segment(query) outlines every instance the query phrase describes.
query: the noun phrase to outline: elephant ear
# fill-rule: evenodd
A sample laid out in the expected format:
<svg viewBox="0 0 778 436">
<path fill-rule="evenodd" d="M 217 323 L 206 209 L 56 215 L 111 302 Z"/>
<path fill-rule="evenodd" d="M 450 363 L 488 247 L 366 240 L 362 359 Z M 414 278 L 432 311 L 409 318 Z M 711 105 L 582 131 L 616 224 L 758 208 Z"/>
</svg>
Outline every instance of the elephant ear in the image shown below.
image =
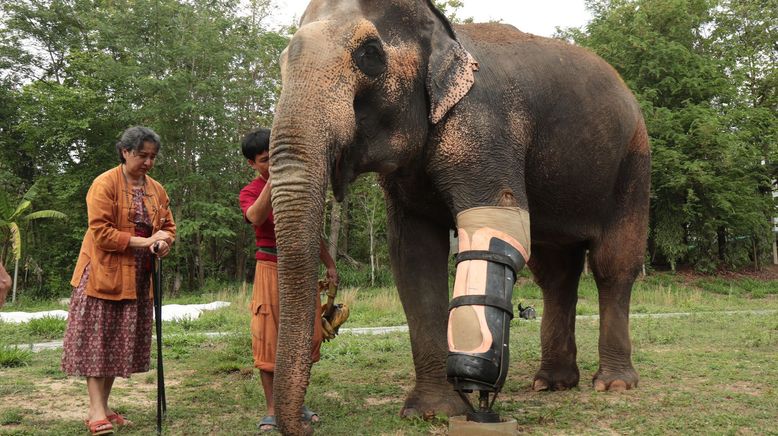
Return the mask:
<svg viewBox="0 0 778 436">
<path fill-rule="evenodd" d="M 464 48 L 458 40 L 448 21 L 433 5 L 432 9 L 436 15 L 430 44 L 431 52 L 428 64 L 426 83 L 430 104 L 429 118 L 432 124 L 437 124 L 468 92 L 475 81 L 474 72 L 478 70 L 478 65 L 475 59 Z"/>
</svg>

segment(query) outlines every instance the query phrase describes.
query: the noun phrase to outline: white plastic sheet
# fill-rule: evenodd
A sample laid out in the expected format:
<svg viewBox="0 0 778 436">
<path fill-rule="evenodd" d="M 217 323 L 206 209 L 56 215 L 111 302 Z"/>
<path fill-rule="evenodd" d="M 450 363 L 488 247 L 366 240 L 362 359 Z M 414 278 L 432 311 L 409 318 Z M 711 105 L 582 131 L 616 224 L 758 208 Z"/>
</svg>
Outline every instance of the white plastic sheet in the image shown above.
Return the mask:
<svg viewBox="0 0 778 436">
<path fill-rule="evenodd" d="M 214 310 L 229 306 L 230 302 L 217 301 L 206 304 L 193 304 L 187 305 L 171 304 L 162 306 L 162 321 L 187 320 L 195 320 L 201 315 L 203 311 Z M 34 319 L 47 318 L 67 319 L 68 312 L 63 310 L 52 310 L 54 311 L 31 312 L 0 312 L 0 321 L 11 323 L 19 323 L 28 322 Z"/>
</svg>

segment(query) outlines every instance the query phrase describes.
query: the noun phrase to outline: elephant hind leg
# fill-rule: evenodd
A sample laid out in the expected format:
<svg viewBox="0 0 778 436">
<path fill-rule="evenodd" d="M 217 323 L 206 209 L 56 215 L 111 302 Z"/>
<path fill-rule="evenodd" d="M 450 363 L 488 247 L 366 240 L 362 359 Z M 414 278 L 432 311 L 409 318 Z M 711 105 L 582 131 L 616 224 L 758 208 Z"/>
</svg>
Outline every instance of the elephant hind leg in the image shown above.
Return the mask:
<svg viewBox="0 0 778 436">
<path fill-rule="evenodd" d="M 645 126 L 641 121 L 630 144 L 631 150 L 622 162 L 618 186 L 615 194 L 612 220 L 602 231 L 598 240 L 591 244 L 589 257 L 592 270 L 599 292 L 599 305 L 600 319 L 598 348 L 600 361 L 599 368 L 593 378 L 593 386 L 597 391 L 630 389 L 637 386 L 639 378 L 631 362 L 631 343 L 629 333 L 629 309 L 632 287 L 644 261 L 648 223 L 650 164 Z"/>
<path fill-rule="evenodd" d="M 577 386 L 579 381 L 579 372 L 576 362 L 577 350 L 575 340 L 575 311 L 577 300 L 577 288 L 583 267 L 585 250 L 583 246 L 556 247 L 538 244 L 533 246 L 529 265 L 537 284 L 542 288 L 544 304 L 541 325 L 541 365 L 534 377 L 533 389 L 537 391 L 548 390 L 564 390 Z"/>
<path fill-rule="evenodd" d="M 629 334 L 629 309 L 632 287 L 644 260 L 645 240 L 639 236 L 645 234 L 645 221 L 641 219 L 627 219 L 619 222 L 590 252 L 590 262 L 599 293 L 599 309 L 600 319 L 598 348 L 600 361 L 599 368 L 593 377 L 593 386 L 597 391 L 630 389 L 637 386 L 639 378 L 632 364 L 631 357 L 631 342 Z"/>
</svg>

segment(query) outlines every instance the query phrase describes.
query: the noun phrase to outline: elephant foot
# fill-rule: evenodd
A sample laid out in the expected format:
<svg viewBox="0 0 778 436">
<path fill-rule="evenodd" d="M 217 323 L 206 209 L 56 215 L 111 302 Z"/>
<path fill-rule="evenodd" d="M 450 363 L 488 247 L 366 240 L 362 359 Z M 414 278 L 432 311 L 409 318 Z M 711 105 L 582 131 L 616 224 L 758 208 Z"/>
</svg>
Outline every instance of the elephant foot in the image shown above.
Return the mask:
<svg viewBox="0 0 778 436">
<path fill-rule="evenodd" d="M 433 392 L 422 393 L 418 391 L 413 391 L 409 394 L 399 415 L 404 418 L 412 418 L 416 417 L 428 420 L 432 419 L 437 415 L 445 415 L 451 417 L 465 414 L 469 409 L 461 398 L 453 389 L 450 385 L 445 385 L 445 389 L 440 389 Z"/>
<path fill-rule="evenodd" d="M 535 391 L 559 391 L 573 388 L 577 386 L 579 381 L 579 371 L 576 365 L 565 368 L 559 368 L 551 370 L 540 369 L 534 377 L 532 389 Z"/>
<path fill-rule="evenodd" d="M 600 368 L 594 376 L 592 380 L 592 384 L 594 389 L 599 392 L 609 391 L 622 392 L 637 387 L 639 379 L 637 372 L 631 367 L 621 371 L 607 371 Z"/>
</svg>

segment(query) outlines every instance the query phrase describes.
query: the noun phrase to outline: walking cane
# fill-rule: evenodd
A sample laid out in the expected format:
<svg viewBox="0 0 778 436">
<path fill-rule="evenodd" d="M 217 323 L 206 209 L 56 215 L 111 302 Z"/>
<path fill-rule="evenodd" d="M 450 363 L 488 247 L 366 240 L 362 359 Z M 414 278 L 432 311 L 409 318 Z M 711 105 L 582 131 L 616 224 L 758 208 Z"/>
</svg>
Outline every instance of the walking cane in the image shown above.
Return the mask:
<svg viewBox="0 0 778 436">
<path fill-rule="evenodd" d="M 163 366 L 162 347 L 162 317 L 161 313 L 162 305 L 161 262 L 161 258 L 155 256 L 159 247 L 155 244 L 153 252 L 155 257 L 153 276 L 154 291 L 153 295 L 155 319 L 157 350 L 157 434 L 161 434 L 162 430 L 162 421 L 166 412 L 166 403 Z"/>
</svg>

